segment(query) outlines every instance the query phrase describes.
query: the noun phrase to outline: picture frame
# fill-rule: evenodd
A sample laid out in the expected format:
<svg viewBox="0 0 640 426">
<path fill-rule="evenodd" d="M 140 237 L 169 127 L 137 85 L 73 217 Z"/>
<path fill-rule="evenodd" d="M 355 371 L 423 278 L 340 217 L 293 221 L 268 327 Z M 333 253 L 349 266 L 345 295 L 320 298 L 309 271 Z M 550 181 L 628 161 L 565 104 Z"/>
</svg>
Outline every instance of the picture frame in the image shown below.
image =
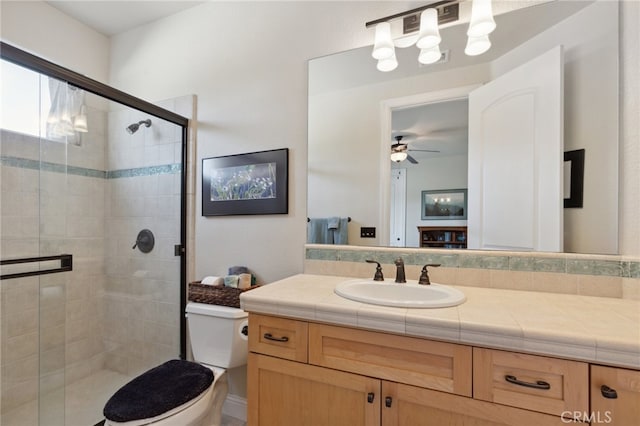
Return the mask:
<svg viewBox="0 0 640 426">
<path fill-rule="evenodd" d="M 202 159 L 202 216 L 288 214 L 288 148 L 216 157 Z"/>
<path fill-rule="evenodd" d="M 467 189 L 449 189 L 447 190 L 423 190 L 421 193 L 421 220 L 467 220 Z"/>
<path fill-rule="evenodd" d="M 564 208 L 583 208 L 584 180 L 584 172 L 585 152 L 584 148 L 579 150 L 567 151 L 564 154 L 564 167 L 565 171 L 564 180 L 564 189 L 565 195 L 564 200 Z"/>
</svg>

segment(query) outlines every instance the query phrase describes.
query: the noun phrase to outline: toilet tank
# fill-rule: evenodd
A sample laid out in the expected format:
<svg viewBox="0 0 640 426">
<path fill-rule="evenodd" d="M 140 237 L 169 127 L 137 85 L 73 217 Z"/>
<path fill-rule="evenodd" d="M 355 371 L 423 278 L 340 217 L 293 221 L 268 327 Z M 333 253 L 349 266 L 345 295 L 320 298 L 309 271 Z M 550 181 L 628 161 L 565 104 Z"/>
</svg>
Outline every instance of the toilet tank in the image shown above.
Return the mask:
<svg viewBox="0 0 640 426">
<path fill-rule="evenodd" d="M 232 368 L 246 364 L 248 351 L 247 342 L 247 335 L 243 333 L 243 328 L 248 325 L 248 314 L 241 309 L 223 306 L 189 302 L 186 307 L 187 322 L 194 361 L 222 368 Z"/>
</svg>

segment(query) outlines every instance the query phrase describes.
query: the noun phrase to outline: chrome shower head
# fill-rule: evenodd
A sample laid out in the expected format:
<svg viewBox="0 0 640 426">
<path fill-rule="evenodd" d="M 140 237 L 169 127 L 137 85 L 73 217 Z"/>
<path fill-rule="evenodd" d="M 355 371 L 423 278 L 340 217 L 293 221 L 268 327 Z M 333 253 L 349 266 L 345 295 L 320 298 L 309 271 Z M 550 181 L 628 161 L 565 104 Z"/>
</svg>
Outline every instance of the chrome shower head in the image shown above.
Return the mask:
<svg viewBox="0 0 640 426">
<path fill-rule="evenodd" d="M 126 127 L 126 131 L 130 134 L 134 133 L 139 129 L 140 125 L 146 125 L 144 126 L 149 127 L 151 126 L 151 122 L 150 118 L 145 120 L 139 121 L 138 123 L 134 123 Z"/>
</svg>

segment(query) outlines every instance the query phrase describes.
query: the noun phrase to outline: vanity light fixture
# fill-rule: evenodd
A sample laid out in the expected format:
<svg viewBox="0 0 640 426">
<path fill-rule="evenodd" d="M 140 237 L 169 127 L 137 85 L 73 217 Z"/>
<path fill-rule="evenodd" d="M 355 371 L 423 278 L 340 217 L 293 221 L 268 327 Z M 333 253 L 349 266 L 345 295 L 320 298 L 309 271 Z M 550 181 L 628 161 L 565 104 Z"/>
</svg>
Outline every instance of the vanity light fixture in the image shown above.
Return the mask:
<svg viewBox="0 0 640 426">
<path fill-rule="evenodd" d="M 435 2 L 425 6 L 365 23 L 367 27 L 375 26 L 374 48 L 372 54 L 373 58 L 377 60 L 377 69 L 383 72 L 388 72 L 397 68 L 398 64 L 395 52 L 395 47 L 404 48 L 415 45 L 419 48 L 418 61 L 423 64 L 432 64 L 438 62 L 441 58 L 439 25 L 458 20 L 460 0 L 447 0 Z M 470 56 L 480 55 L 485 52 L 492 46 L 488 36 L 496 27 L 493 17 L 491 0 L 472 0 L 470 25 L 467 32 L 468 38 L 465 53 Z M 402 35 L 393 39 L 391 21 L 402 19 Z"/>
</svg>

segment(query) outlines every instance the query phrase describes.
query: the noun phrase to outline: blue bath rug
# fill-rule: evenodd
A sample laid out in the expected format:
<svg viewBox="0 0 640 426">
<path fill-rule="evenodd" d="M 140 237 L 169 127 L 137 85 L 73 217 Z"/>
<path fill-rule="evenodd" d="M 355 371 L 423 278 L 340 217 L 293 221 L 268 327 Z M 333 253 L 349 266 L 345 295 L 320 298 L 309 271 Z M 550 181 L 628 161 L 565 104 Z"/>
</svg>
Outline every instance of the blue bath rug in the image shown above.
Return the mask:
<svg viewBox="0 0 640 426">
<path fill-rule="evenodd" d="M 146 372 L 130 381 L 116 392 L 105 405 L 103 413 L 107 419 L 118 422 L 125 422 L 155 417 L 182 405 L 195 398 L 209 388 L 214 379 L 214 375 L 211 370 L 197 363 L 183 360 L 171 360 Z"/>
</svg>

